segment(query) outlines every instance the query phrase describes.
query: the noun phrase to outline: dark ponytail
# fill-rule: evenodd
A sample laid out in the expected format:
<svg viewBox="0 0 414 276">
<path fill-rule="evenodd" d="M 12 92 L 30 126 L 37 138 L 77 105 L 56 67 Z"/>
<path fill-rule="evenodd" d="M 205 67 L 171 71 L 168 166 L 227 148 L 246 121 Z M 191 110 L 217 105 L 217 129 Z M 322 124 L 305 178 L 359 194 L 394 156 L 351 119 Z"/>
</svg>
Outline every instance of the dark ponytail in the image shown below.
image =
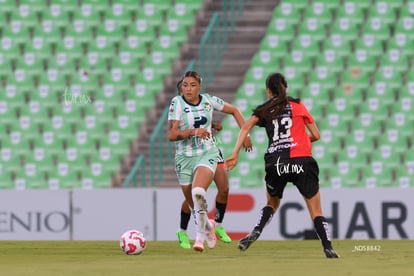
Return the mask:
<svg viewBox="0 0 414 276">
<path fill-rule="evenodd" d="M 268 118 L 272 120 L 278 117 L 283 111 L 285 107 L 288 102 L 287 91 L 288 86 L 285 78 L 282 74 L 278 73 L 273 73 L 267 77 L 266 82 L 266 89 L 269 89 L 273 97 L 269 100 L 270 104 L 263 105 L 254 110 L 254 113 L 258 115 L 262 118 Z"/>
</svg>

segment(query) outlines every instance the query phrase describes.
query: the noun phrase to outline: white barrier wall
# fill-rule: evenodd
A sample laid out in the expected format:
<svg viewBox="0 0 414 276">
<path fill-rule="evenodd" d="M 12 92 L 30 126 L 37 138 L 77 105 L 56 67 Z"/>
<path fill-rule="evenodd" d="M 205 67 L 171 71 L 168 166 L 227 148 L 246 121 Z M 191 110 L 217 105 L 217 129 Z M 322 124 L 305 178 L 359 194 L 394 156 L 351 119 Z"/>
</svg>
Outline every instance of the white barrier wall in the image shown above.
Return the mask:
<svg viewBox="0 0 414 276">
<path fill-rule="evenodd" d="M 180 189 L 139 189 L 127 189 L 56 191 L 41 190 L 15 191 L 4 190 L 0 192 L 0 240 L 117 240 L 124 231 L 131 229 L 137 229 L 143 232 L 148 240 L 176 240 L 175 233 L 179 226 L 180 208 L 183 198 Z M 414 239 L 414 188 L 358 189 L 321 189 L 323 209 L 330 225 L 332 239 Z M 314 229 L 304 202 L 295 188 L 288 188 L 285 192 L 281 206 L 271 223 L 262 234 L 261 239 L 303 239 L 304 231 Z M 224 223 L 226 230 L 236 237 L 244 235 L 250 231 L 256 222 L 260 210 L 265 204 L 265 189 L 247 189 L 231 191 Z M 208 193 L 208 200 L 210 215 L 214 214 L 214 199 L 216 191 L 213 187 Z M 189 226 L 190 237 L 195 238 L 194 224 L 192 219 Z"/>
</svg>

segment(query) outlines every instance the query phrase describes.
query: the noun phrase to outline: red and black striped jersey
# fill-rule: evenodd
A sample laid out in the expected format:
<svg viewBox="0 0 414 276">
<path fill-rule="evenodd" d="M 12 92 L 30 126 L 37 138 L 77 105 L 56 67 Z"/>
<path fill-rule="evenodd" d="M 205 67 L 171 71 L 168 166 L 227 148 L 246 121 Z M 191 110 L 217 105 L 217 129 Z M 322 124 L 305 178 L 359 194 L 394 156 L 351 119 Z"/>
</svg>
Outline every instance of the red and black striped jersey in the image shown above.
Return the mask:
<svg viewBox="0 0 414 276">
<path fill-rule="evenodd" d="M 298 157 L 306 157 L 312 155 L 312 147 L 310 139 L 306 129 L 306 124 L 314 123 L 314 119 L 300 99 L 294 99 L 288 96 L 288 102 L 281 114 L 274 119 L 272 119 L 271 113 L 275 111 L 271 107 L 267 114 L 262 112 L 257 112 L 258 109 L 265 108 L 266 105 L 271 105 L 271 100 L 267 101 L 258 107 L 253 111 L 253 115 L 259 118 L 258 126 L 265 128 L 268 138 L 268 147 L 266 153 L 269 154 L 274 154 L 283 159 Z"/>
</svg>

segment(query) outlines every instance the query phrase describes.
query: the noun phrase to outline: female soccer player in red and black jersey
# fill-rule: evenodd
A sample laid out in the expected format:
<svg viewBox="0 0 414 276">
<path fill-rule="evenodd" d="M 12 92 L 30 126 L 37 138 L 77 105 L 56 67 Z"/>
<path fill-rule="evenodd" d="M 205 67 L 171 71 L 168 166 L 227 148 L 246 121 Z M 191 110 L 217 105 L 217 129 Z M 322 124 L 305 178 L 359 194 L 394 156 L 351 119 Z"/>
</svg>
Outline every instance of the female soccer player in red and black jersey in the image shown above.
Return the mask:
<svg viewBox="0 0 414 276">
<path fill-rule="evenodd" d="M 286 92 L 288 85 L 283 75 L 279 73 L 275 73 L 268 76 L 266 80 L 266 92 L 269 100 L 255 108 L 252 115 L 241 129 L 232 154 L 225 162 L 227 169 L 232 169 L 236 166 L 239 152 L 245 137 L 255 125 L 265 128 L 269 140 L 267 150 L 264 157 L 265 161 L 265 178 L 267 194 L 267 205 L 261 209 L 259 220 L 250 234 L 240 240 L 238 246 L 241 251 L 247 250 L 252 243 L 257 240 L 266 224 L 270 222 L 280 203 L 287 182 L 292 182 L 304 198 L 316 231 L 322 243 L 326 257 L 335 258 L 339 257 L 333 248 L 329 236 L 328 225 L 322 212 L 319 189 L 319 170 L 317 162 L 312 157 L 311 143 L 320 139 L 320 134 L 313 118 L 301 101 L 287 96 Z"/>
</svg>

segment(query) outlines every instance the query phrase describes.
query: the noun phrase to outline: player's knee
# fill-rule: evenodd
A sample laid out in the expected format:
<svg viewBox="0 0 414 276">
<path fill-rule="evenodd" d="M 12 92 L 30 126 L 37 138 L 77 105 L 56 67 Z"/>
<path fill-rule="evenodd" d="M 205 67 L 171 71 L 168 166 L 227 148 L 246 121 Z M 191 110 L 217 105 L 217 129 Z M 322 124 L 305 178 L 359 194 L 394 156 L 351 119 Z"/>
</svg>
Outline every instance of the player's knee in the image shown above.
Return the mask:
<svg viewBox="0 0 414 276">
<path fill-rule="evenodd" d="M 206 193 L 205 189 L 204 189 L 200 187 L 196 187 L 192 188 L 192 197 L 195 198 L 201 197 L 204 198 Z"/>
</svg>

